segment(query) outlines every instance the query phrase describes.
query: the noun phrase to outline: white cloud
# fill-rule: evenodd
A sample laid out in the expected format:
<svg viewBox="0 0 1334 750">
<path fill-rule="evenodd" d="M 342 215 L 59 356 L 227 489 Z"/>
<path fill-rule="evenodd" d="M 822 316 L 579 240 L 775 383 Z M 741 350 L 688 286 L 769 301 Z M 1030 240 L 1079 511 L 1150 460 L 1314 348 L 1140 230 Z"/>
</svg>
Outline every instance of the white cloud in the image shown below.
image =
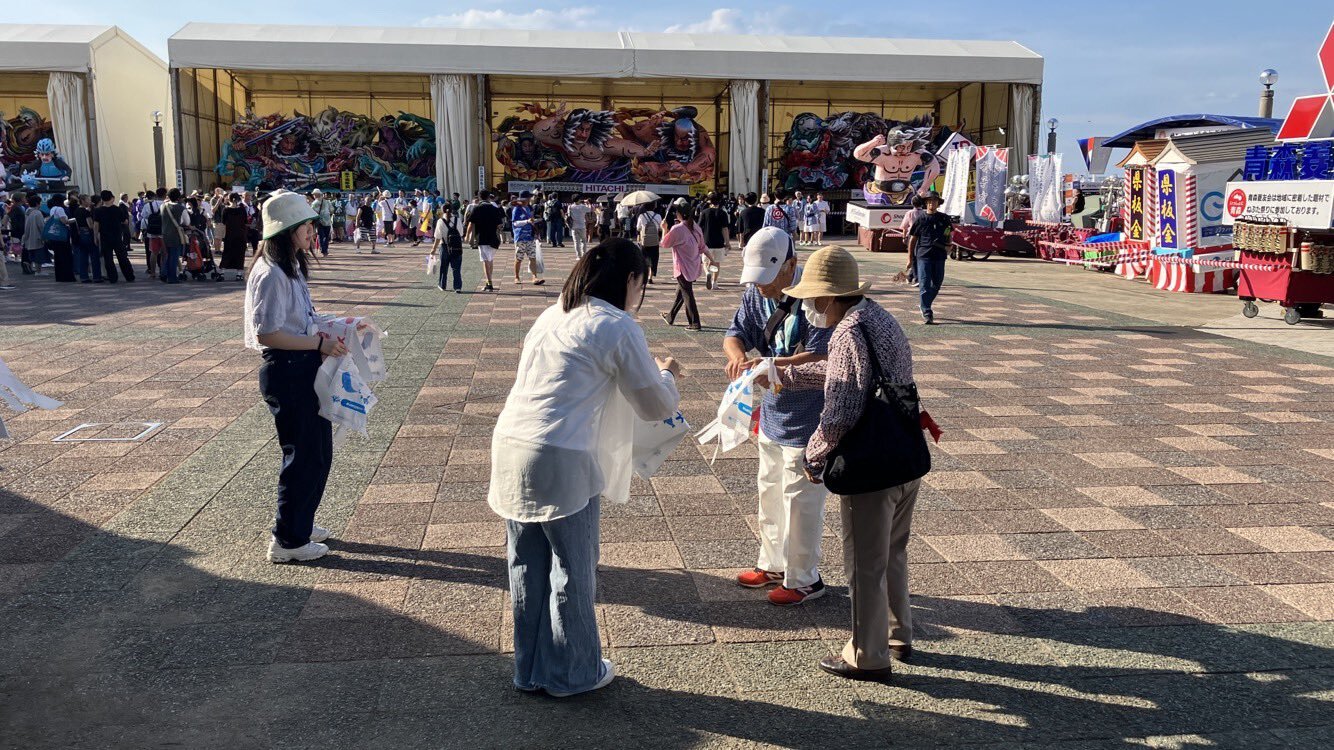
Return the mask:
<svg viewBox="0 0 1334 750">
<path fill-rule="evenodd" d="M 740 10 L 729 8 L 720 8 L 712 11 L 706 19 L 694 23 L 673 25 L 664 29 L 668 33 L 704 33 L 729 34 L 744 33 L 743 22 L 744 16 Z"/>
<path fill-rule="evenodd" d="M 458 13 L 433 15 L 419 20 L 418 26 L 459 28 L 522 29 L 577 29 L 602 28 L 607 26 L 598 16 L 598 9 L 588 6 L 576 6 L 552 10 L 538 8 L 528 12 L 517 13 L 501 10 L 469 9 Z"/>
</svg>

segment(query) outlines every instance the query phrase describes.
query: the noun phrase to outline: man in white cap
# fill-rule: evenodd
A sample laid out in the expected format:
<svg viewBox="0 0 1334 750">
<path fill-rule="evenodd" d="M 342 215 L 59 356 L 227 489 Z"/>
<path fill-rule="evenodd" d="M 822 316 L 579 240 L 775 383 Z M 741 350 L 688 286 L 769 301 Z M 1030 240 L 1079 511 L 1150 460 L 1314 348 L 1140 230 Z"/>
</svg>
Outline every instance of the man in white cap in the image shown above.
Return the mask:
<svg viewBox="0 0 1334 750">
<path fill-rule="evenodd" d="M 761 542 L 756 568 L 737 576 L 738 585 L 754 589 L 782 583 L 767 595 L 771 604 L 793 606 L 824 595 L 825 588 L 818 571 L 826 491 L 808 480 L 804 471 L 804 449 L 819 423 L 824 401 L 822 390 L 784 391 L 776 389 L 763 391 L 758 446 L 758 520 Z M 803 312 L 801 301 L 785 296 L 781 290 L 800 281 L 801 274 L 791 236 L 780 228 L 766 227 L 755 232 L 745 244 L 740 282 L 747 287 L 723 344 L 728 378 L 734 379 L 766 357 L 774 357 L 778 367 L 825 359 L 830 330 L 812 327 Z"/>
</svg>

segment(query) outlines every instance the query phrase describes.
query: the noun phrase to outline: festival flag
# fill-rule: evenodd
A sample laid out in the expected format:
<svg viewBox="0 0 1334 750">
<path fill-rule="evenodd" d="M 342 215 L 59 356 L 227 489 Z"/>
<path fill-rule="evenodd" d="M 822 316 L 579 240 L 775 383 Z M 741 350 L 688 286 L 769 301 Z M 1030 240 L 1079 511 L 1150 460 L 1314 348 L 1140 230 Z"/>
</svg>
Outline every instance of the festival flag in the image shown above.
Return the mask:
<svg viewBox="0 0 1334 750">
<path fill-rule="evenodd" d="M 1078 144 L 1087 169 L 1091 174 L 1101 174 L 1105 172 L 1109 160 L 1110 150 L 1103 147 L 1102 143 L 1107 139 L 1104 137 L 1091 137 L 1076 140 Z"/>
</svg>

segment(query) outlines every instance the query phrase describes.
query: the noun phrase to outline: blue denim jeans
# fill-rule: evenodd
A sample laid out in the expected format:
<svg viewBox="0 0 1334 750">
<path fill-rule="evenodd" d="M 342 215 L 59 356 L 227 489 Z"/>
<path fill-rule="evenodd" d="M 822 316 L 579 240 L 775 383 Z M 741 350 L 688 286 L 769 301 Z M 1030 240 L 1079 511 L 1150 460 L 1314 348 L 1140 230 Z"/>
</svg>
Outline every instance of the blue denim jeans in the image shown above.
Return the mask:
<svg viewBox="0 0 1334 750">
<path fill-rule="evenodd" d="M 924 319 L 933 319 L 932 305 L 939 292 L 944 276 L 946 257 L 944 252 L 933 252 L 927 255 L 915 257 L 917 276 L 920 286 L 920 309 Z"/>
<path fill-rule="evenodd" d="M 552 521 L 527 523 L 507 520 L 508 560 L 514 623 L 515 666 L 514 686 L 523 690 L 545 689 L 566 694 L 591 689 L 604 674 L 594 606 L 599 545 L 600 501 L 595 496 L 581 512 Z"/>
<path fill-rule="evenodd" d="M 167 283 L 175 283 L 179 281 L 179 274 L 180 262 L 184 248 L 183 246 L 167 246 L 165 256 L 163 263 L 163 276 Z"/>
</svg>

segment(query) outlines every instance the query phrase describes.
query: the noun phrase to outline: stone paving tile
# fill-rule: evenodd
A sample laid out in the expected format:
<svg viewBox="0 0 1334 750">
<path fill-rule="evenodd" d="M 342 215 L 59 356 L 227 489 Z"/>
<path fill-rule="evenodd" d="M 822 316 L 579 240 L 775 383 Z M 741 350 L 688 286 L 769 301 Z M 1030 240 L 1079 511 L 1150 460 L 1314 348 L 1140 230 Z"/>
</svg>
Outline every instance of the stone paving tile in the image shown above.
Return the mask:
<svg viewBox="0 0 1334 750">
<path fill-rule="evenodd" d="M 440 295 L 421 278 L 419 250 L 353 257 L 338 248 L 314 275 L 317 307 L 371 314 L 392 332 L 385 349 L 391 367 L 369 438 L 340 448 L 320 521 L 334 529 L 333 556 L 307 567 L 263 563 L 277 451 L 254 381 L 259 359 L 239 346 L 240 285 L 96 289 L 74 306 L 25 276 L 14 300 L 34 296 L 0 332 L 0 356 L 29 384 L 68 401 L 62 409 L 7 420 L 18 440 L 0 444 L 0 698 L 14 746 L 438 747 L 441 736 L 471 748 L 523 746 L 532 726 L 552 727 L 549 746 L 947 746 L 1103 748 L 1142 746 L 1327 746 L 1329 721 L 1316 698 L 1334 668 L 1334 505 L 1334 369 L 1323 359 L 1079 308 L 1003 288 L 948 283 L 938 303 L 940 327 L 909 328 L 925 402 L 947 431 L 919 498 L 909 552 L 918 663 L 897 666 L 892 686 L 846 684 L 813 669 L 820 655 L 842 647 L 850 623 L 837 512 L 828 513 L 822 570 L 831 594 L 798 609 L 777 609 L 733 577 L 755 563 L 755 449 L 749 443 L 710 464 L 710 453 L 686 441 L 650 482 L 636 480 L 630 503 L 604 506 L 597 610 L 604 646 L 622 678 L 594 696 L 562 702 L 514 692 L 503 526 L 486 505 L 491 426 L 512 380 L 522 332 L 558 294 L 558 283 L 491 294 Z M 641 315 L 652 350 L 685 363 L 683 410 L 695 425 L 708 421 L 724 382 L 716 339 L 734 309 L 737 286 L 698 293 L 708 331 L 703 339 L 653 322 L 671 290 L 654 285 Z M 143 444 L 54 445 L 49 439 L 81 421 L 162 419 L 168 427 Z M 908 321 L 916 301 L 908 289 L 880 282 L 894 259 L 860 254 L 878 300 Z M 1069 284 L 1126 283 L 1097 274 L 1065 273 Z M 553 280 L 570 266 L 559 249 L 548 260 Z M 1026 260 L 969 265 L 988 273 Z"/>
</svg>

